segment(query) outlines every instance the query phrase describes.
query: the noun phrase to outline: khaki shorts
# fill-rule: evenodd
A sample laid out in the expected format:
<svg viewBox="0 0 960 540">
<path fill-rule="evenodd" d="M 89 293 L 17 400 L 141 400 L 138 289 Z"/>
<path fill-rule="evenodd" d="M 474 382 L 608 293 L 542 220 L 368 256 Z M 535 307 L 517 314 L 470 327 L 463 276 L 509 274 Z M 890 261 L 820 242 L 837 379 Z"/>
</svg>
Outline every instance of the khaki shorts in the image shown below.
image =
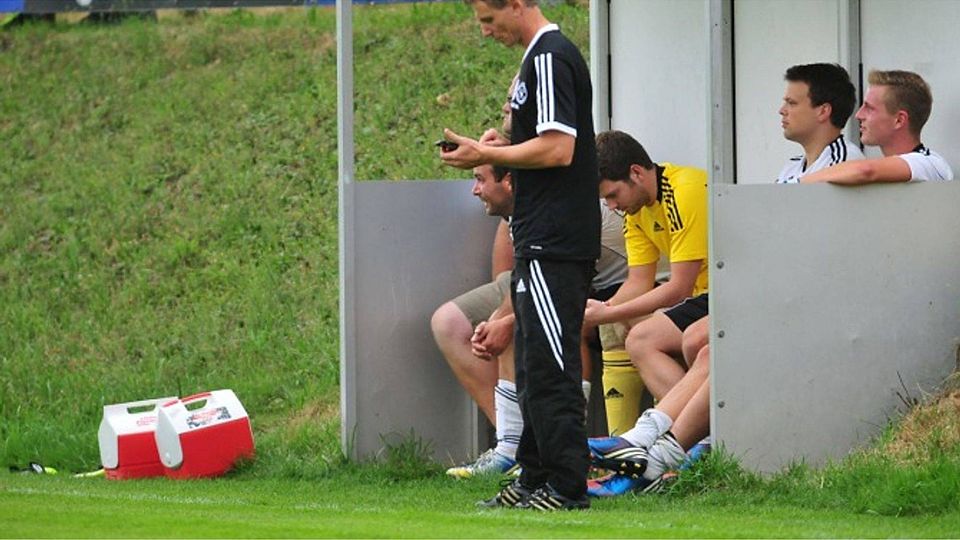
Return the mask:
<svg viewBox="0 0 960 540">
<path fill-rule="evenodd" d="M 499 274 L 495 281 L 486 284 L 469 291 L 451 300 L 466 316 L 470 322 L 472 327 L 476 327 L 479 323 L 487 320 L 490 316 L 502 303 L 504 298 L 510 291 L 510 283 L 511 271 L 506 271 Z"/>
<path fill-rule="evenodd" d="M 622 351 L 625 346 L 625 342 L 629 329 L 626 325 L 620 322 L 604 324 L 599 325 L 599 334 L 602 350 L 606 352 L 611 351 Z"/>
</svg>

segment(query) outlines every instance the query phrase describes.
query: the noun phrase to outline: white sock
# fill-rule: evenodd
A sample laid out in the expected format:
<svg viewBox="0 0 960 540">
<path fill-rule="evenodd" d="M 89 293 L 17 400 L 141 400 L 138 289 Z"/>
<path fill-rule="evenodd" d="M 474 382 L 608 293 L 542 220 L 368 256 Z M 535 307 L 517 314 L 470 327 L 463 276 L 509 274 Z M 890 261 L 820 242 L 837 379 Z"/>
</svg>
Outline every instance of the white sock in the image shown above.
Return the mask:
<svg viewBox="0 0 960 540">
<path fill-rule="evenodd" d="M 582 380 L 582 389 L 585 400 L 588 405 L 592 386 L 592 383 L 588 380 Z"/>
<path fill-rule="evenodd" d="M 494 450 L 499 454 L 514 460 L 523 428 L 523 421 L 518 403 L 515 383 L 504 379 L 499 379 L 495 389 L 495 410 L 497 445 Z"/>
<path fill-rule="evenodd" d="M 668 471 L 677 469 L 687 458 L 687 454 L 673 436 L 666 435 L 660 437 L 649 450 L 647 465 L 643 477 L 648 480 L 654 480 L 658 478 Z"/>
<path fill-rule="evenodd" d="M 646 448 L 650 448 L 658 438 L 667 432 L 672 425 L 672 419 L 664 413 L 656 409 L 651 408 L 646 410 L 638 419 L 634 427 L 620 436 L 635 446 Z"/>
</svg>

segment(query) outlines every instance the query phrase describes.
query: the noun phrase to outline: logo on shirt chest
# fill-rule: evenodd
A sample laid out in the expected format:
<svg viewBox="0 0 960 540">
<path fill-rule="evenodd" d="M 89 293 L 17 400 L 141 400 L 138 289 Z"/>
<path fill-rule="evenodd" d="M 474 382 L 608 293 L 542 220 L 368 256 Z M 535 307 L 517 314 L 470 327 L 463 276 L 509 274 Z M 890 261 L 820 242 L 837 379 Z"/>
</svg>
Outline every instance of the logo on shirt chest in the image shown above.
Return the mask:
<svg viewBox="0 0 960 540">
<path fill-rule="evenodd" d="M 518 108 L 523 105 L 526 101 L 528 97 L 528 92 L 527 87 L 524 81 L 519 81 L 514 91 L 512 98 L 512 108 Z"/>
</svg>

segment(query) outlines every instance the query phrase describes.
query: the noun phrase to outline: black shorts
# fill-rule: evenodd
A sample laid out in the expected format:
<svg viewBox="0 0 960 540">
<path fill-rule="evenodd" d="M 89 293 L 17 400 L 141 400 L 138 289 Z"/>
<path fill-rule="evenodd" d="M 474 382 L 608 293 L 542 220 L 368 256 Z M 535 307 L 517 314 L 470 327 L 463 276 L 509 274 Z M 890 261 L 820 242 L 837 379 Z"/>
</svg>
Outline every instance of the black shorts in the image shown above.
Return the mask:
<svg viewBox="0 0 960 540">
<path fill-rule="evenodd" d="M 704 293 L 695 297 L 691 297 L 672 307 L 663 312 L 678 328 L 681 332 L 698 320 L 708 315 L 708 293 Z"/>
<path fill-rule="evenodd" d="M 606 301 L 610 299 L 619 289 L 623 283 L 617 283 L 610 286 L 599 290 L 591 288 L 588 298 L 594 299 L 602 301 Z"/>
</svg>

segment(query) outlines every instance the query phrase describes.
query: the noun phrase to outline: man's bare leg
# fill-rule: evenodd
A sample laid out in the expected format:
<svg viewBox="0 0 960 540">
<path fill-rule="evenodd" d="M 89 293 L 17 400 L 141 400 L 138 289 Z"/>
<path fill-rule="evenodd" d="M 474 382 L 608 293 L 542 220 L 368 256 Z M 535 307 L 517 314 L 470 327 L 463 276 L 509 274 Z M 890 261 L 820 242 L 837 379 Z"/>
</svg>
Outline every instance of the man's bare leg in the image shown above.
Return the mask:
<svg viewBox="0 0 960 540">
<path fill-rule="evenodd" d="M 705 357 L 702 353 L 696 357 L 692 366 L 684 376 L 663 398 L 657 405 L 656 409 L 660 410 L 674 420 L 672 429 L 676 429 L 676 424 L 680 417 L 695 395 L 709 379 L 709 350 L 707 346 L 701 349 L 706 352 Z"/>
<path fill-rule="evenodd" d="M 459 382 L 467 391 L 490 422 L 495 426 L 496 420 L 494 405 L 494 388 L 497 383 L 498 373 L 498 362 L 485 362 L 472 354 L 470 340 L 474 330 L 466 316 L 453 302 L 447 302 L 437 309 L 431 320 L 431 328 L 438 346 Z M 510 368 L 512 374 L 512 364 Z"/>
<path fill-rule="evenodd" d="M 685 370 L 673 357 L 681 355 L 683 334 L 672 320 L 662 313 L 657 313 L 639 323 L 630 330 L 626 340 L 626 349 L 644 384 L 657 400 L 661 400 L 669 391 L 685 374 Z"/>
<path fill-rule="evenodd" d="M 686 452 L 709 434 L 710 423 L 709 410 L 710 388 L 708 377 L 700 385 L 689 401 L 676 418 L 670 431 L 672 435 L 661 436 L 649 450 L 646 469 L 642 476 L 649 481 L 654 481 L 667 471 L 675 469 L 681 465 L 687 457 Z M 709 371 L 709 345 L 701 349 L 694 365 Z"/>
<path fill-rule="evenodd" d="M 688 366 L 692 366 L 702 348 L 709 345 L 709 315 L 708 315 L 691 324 L 683 333 L 683 339 L 682 350 L 684 359 Z"/>
</svg>

